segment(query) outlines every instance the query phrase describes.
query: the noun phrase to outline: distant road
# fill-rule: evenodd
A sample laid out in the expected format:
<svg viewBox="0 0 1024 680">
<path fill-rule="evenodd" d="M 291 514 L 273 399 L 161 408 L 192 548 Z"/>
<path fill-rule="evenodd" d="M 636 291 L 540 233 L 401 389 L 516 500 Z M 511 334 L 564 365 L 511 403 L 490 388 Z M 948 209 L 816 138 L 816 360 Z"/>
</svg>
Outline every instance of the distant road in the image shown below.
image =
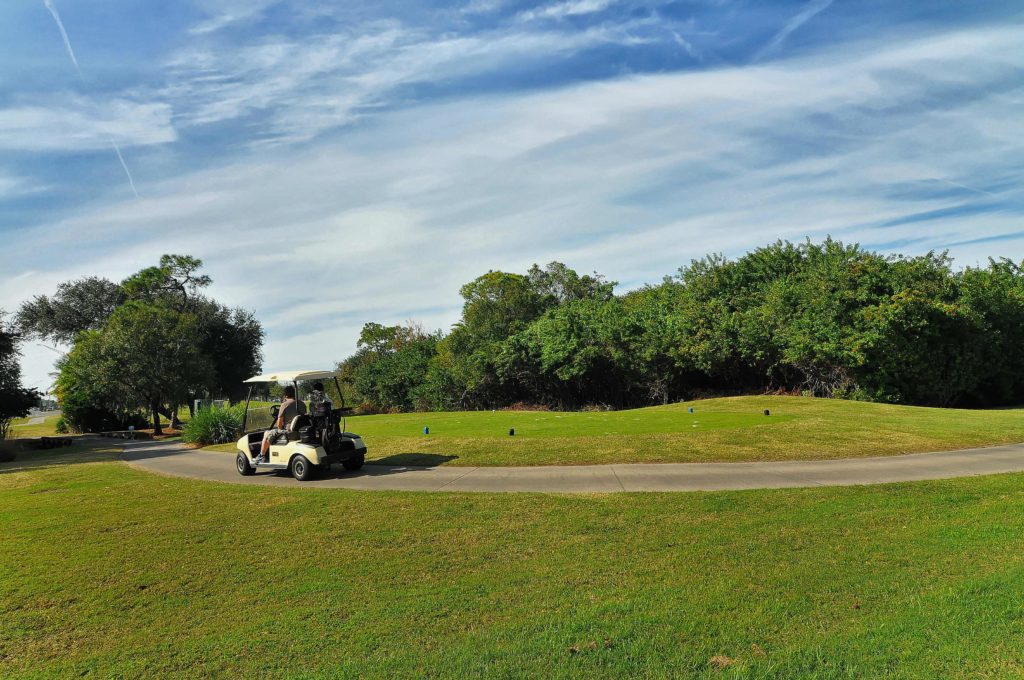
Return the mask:
<svg viewBox="0 0 1024 680">
<path fill-rule="evenodd" d="M 128 442 L 121 457 L 133 467 L 160 474 L 238 484 L 276 485 L 293 487 L 462 492 L 522 492 L 577 493 L 698 491 L 857 485 L 939 479 L 1024 471 L 1024 444 L 958 451 L 842 460 L 730 463 L 634 464 L 575 466 L 505 467 L 449 467 L 377 466 L 368 464 L 360 472 L 345 472 L 337 466 L 331 474 L 303 484 L 281 473 L 262 473 L 244 478 L 236 472 L 232 455 L 187 449 L 176 443 Z"/>
</svg>

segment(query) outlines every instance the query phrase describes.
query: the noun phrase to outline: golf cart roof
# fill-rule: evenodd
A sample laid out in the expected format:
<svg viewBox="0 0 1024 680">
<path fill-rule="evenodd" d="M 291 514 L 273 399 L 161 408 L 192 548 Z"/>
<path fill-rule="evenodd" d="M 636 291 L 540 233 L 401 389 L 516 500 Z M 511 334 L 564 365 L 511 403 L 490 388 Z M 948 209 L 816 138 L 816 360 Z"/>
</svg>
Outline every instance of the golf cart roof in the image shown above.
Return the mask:
<svg viewBox="0 0 1024 680">
<path fill-rule="evenodd" d="M 301 380 L 311 380 L 331 378 L 335 376 L 335 371 L 313 370 L 301 370 L 297 371 L 283 371 L 259 375 L 249 378 L 243 382 L 247 383 L 270 382 L 293 382 Z"/>
</svg>

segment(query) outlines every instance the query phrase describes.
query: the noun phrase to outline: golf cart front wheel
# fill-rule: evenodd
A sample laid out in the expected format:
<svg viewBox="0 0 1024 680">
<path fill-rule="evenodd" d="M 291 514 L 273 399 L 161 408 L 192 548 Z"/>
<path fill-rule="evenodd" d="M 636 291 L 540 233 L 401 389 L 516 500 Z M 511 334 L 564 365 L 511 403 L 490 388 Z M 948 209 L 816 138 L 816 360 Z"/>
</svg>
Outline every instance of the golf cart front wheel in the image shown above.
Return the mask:
<svg viewBox="0 0 1024 680">
<path fill-rule="evenodd" d="M 314 472 L 314 467 L 307 458 L 301 455 L 297 455 L 292 461 L 291 466 L 291 472 L 293 477 L 299 481 L 307 481 L 313 478 Z"/>
<path fill-rule="evenodd" d="M 364 453 L 359 455 L 354 456 L 342 462 L 344 469 L 350 471 L 355 471 L 360 469 L 364 466 L 365 457 Z"/>
<path fill-rule="evenodd" d="M 255 470 L 243 453 L 239 453 L 236 458 L 236 466 L 239 473 L 243 476 L 250 476 L 255 474 Z"/>
</svg>

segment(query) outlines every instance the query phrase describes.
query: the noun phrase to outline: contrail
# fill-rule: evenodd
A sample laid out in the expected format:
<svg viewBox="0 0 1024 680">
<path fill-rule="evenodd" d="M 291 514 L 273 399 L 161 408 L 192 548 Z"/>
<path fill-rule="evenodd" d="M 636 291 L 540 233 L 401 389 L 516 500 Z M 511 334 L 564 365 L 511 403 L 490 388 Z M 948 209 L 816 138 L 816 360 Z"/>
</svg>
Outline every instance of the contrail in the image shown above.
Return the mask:
<svg viewBox="0 0 1024 680">
<path fill-rule="evenodd" d="M 67 32 L 57 9 L 51 0 L 43 0 L 43 3 L 53 18 L 62 37 L 67 52 L 79 77 L 82 78 L 82 73 L 80 68 Z M 119 147 L 111 135 L 107 135 L 108 139 L 116 154 L 129 182 L 131 188 L 136 198 L 139 197 L 133 178 Z"/>
<path fill-rule="evenodd" d="M 773 36 L 771 40 L 754 55 L 753 60 L 758 61 L 775 50 L 796 30 L 809 20 L 832 4 L 833 0 L 812 0 L 799 12 L 795 15 Z"/>
<path fill-rule="evenodd" d="M 937 180 L 953 186 L 959 187 L 970 191 L 995 197 L 998 197 L 998 194 L 988 191 L 969 186 L 943 178 L 934 178 Z"/>
<path fill-rule="evenodd" d="M 42 0 L 45 6 L 52 16 L 58 28 L 69 56 L 80 76 L 81 72 L 68 35 L 60 16 L 55 6 L 53 5 L 52 0 Z"/>
<path fill-rule="evenodd" d="M 126 175 L 132 190 L 136 198 L 139 198 L 133 178 L 126 163 L 119 147 L 112 137 L 109 137 L 110 143 L 115 151 L 115 152 Z"/>
</svg>

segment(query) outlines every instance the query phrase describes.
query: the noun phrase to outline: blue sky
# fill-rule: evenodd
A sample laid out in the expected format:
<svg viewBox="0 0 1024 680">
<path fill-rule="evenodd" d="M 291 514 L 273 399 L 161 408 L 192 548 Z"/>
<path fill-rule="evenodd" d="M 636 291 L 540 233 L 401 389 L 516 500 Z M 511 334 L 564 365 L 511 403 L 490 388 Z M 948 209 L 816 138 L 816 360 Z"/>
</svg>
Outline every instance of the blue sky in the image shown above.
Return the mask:
<svg viewBox="0 0 1024 680">
<path fill-rule="evenodd" d="M 0 307 L 8 310 L 70 278 L 97 274 L 119 279 L 172 251 L 203 257 L 217 298 L 255 310 L 268 329 L 267 369 L 327 365 L 351 352 L 362 323 L 414 320 L 443 329 L 459 316 L 458 286 L 489 269 L 524 270 L 533 262 L 563 261 L 581 271 L 598 270 L 627 288 L 654 281 L 710 251 L 734 255 L 779 238 L 836 237 L 889 251 L 913 254 L 946 248 L 965 266 L 999 255 L 1024 260 L 1024 9 L 1006 2 L 686 2 L 579 0 L 543 3 L 475 0 L 448 3 L 213 0 L 182 2 L 11 0 L 0 5 L 0 234 L 4 238 Z M 23 359 L 26 383 L 46 387 L 55 351 L 30 343 Z M 67 45 L 50 8 L 63 20 Z"/>
</svg>

